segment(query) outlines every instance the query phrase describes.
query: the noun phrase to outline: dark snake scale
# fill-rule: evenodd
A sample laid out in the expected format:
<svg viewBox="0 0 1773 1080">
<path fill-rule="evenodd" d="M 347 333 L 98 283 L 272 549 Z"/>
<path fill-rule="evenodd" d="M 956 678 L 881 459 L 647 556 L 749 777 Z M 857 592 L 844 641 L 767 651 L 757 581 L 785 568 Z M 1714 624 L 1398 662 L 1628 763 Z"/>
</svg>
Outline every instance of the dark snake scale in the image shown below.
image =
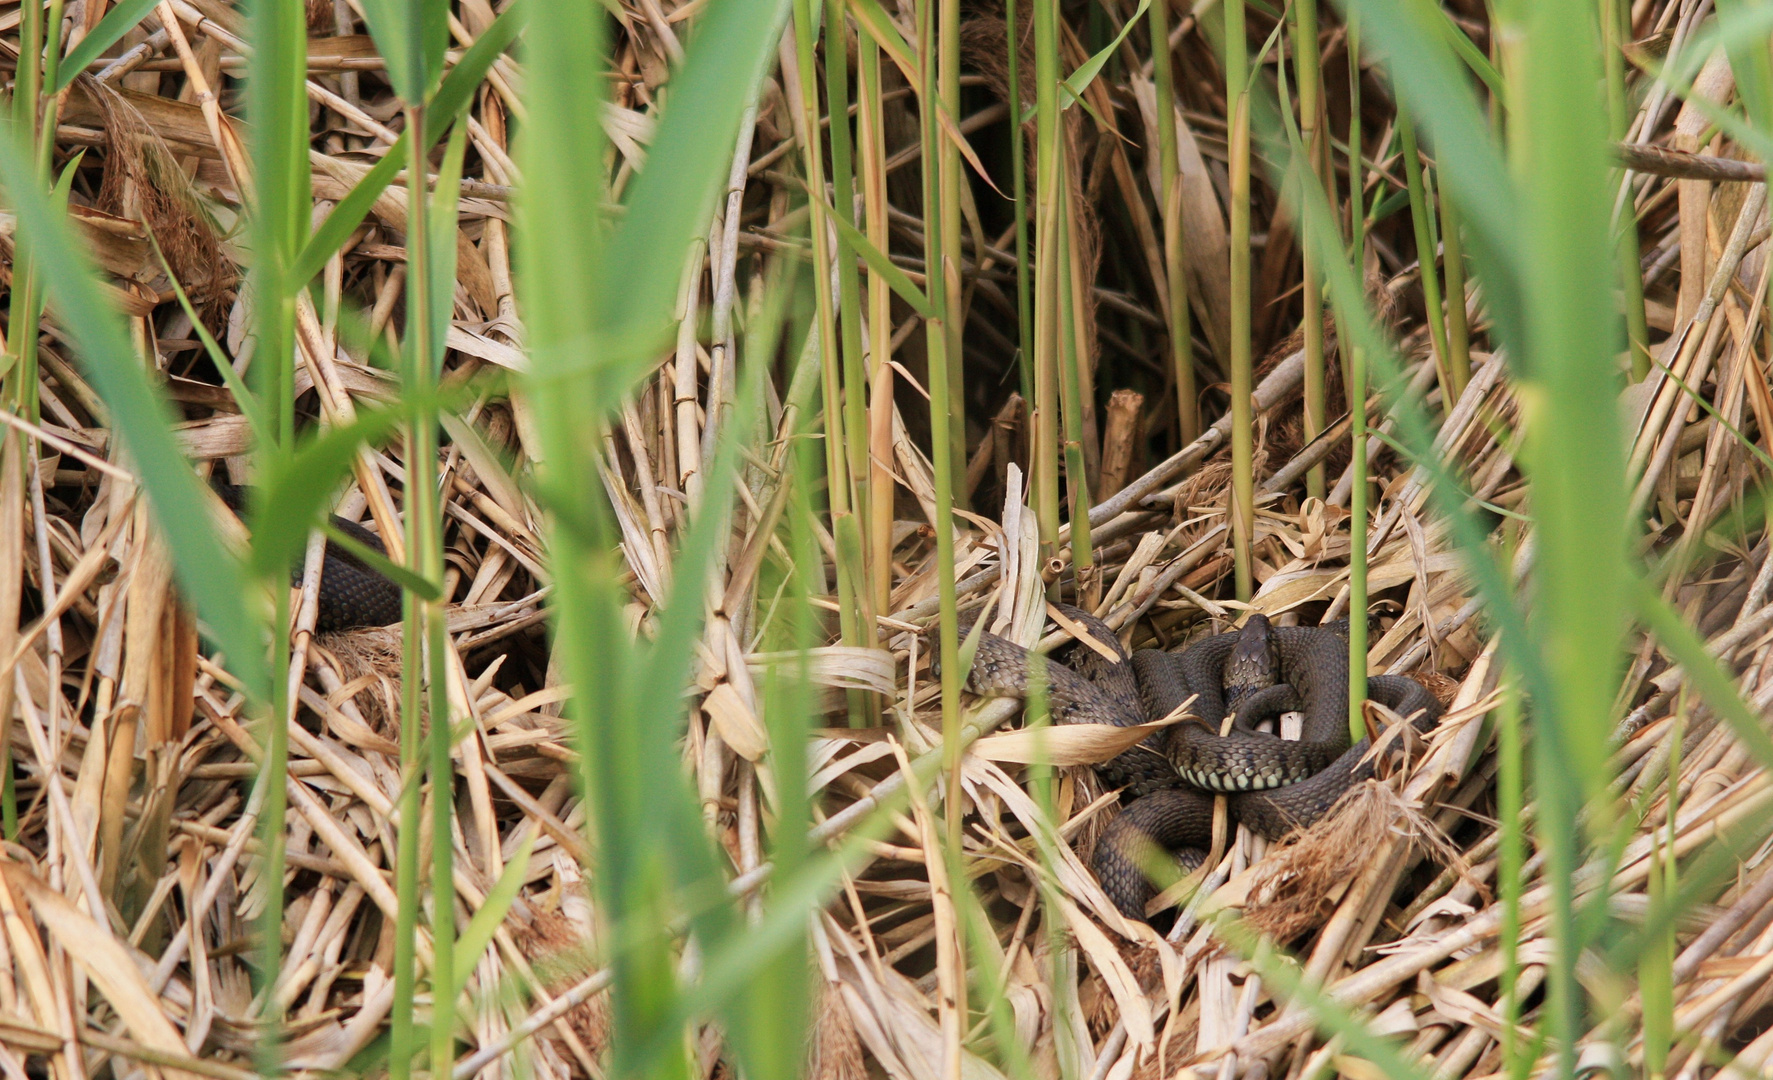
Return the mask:
<svg viewBox="0 0 1773 1080">
<path fill-rule="evenodd" d="M 1114 663 L 1084 645 L 1073 646 L 1081 673 L 1054 661 L 1046 664 L 1049 706 L 1053 722 L 1131 725 L 1161 719 L 1194 694 L 1193 719 L 1159 731 L 1096 769 L 1108 786 L 1122 788 L 1126 806 L 1097 841 L 1092 867 L 1108 896 L 1123 914 L 1141 919 L 1154 890 L 1143 868 L 1160 848 L 1175 852 L 1184 864 L 1198 865 L 1211 841 L 1214 793 L 1227 794 L 1231 818 L 1272 840 L 1321 819 L 1346 790 L 1374 774 L 1367 739 L 1351 745 L 1347 725 L 1348 669 L 1346 637 L 1329 627 L 1273 627 L 1256 614 L 1243 631 L 1211 636 L 1175 654 L 1145 649 L 1129 657 L 1110 627 L 1079 609 L 1061 609 L 1120 657 Z M 982 631 L 967 685 L 980 694 L 1022 696 L 1029 684 L 1028 650 Z M 1427 732 L 1439 720 L 1440 704 L 1422 685 L 1404 676 L 1372 676 L 1367 694 Z M 1258 723 L 1292 709 L 1305 715 L 1301 739 L 1292 742 L 1254 730 Z M 1230 733 L 1220 736 L 1222 721 L 1233 704 L 1236 712 Z"/>
<path fill-rule="evenodd" d="M 322 633 L 387 625 L 402 621 L 403 615 L 401 587 L 330 540 L 326 543 L 319 588 L 315 631 Z M 331 522 L 336 528 L 378 553 L 386 554 L 386 547 L 379 536 L 361 525 L 333 515 Z M 245 489 L 231 485 L 216 484 L 216 490 L 225 503 L 237 513 L 244 509 Z M 292 584 L 300 584 L 301 568 L 292 569 Z"/>
</svg>

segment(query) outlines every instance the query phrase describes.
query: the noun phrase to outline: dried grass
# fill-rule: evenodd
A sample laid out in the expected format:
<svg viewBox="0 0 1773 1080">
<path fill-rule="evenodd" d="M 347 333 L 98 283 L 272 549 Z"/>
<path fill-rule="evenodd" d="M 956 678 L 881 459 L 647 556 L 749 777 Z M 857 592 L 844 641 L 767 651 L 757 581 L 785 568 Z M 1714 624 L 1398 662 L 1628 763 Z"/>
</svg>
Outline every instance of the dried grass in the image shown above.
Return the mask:
<svg viewBox="0 0 1773 1080">
<path fill-rule="evenodd" d="M 140 507 L 114 474 L 64 452 L 44 461 L 40 515 L 28 489 L 1 488 L 0 706 L 9 706 L 20 821 L 0 878 L 0 1069 L 41 1068 L 64 1080 L 160 1053 L 168 1075 L 238 1076 L 254 1039 L 246 937 L 262 897 L 250 779 L 263 747 L 224 671 L 199 655 Z M 1490 1077 L 1500 1069 L 1494 760 L 1482 723 L 1497 676 L 1467 585 L 1418 480 L 1383 451 L 1370 587 L 1386 617 L 1368 658 L 1372 671 L 1411 672 L 1452 708 L 1424 759 L 1275 851 L 1239 831 L 1208 874 L 1218 905 L 1287 942 L 1339 1000 L 1379 1017 L 1436 1076 Z M 461 410 L 444 463 L 451 622 L 450 688 L 476 722 L 457 760 L 459 898 L 474 905 L 527 834 L 538 837 L 523 898 L 469 994 L 500 1003 L 471 1034 L 483 1054 L 522 1044 L 536 1076 L 587 1074 L 610 1043 L 610 1018 L 581 877 L 592 872 L 543 619 L 542 525 L 521 484 L 532 458 L 522 396 Z M 1172 941 L 1117 915 L 1085 868 L 1093 839 L 1115 810 L 1087 767 L 1064 773 L 1052 824 L 1069 845 L 1050 868 L 1030 854 L 1037 809 L 998 742 L 967 759 L 966 881 L 994 921 L 1016 1037 L 1044 1076 L 1071 1052 L 1075 1075 L 1152 1077 L 1262 1070 L 1278 1078 L 1346 1064 L 1303 1017 L 1213 945 L 1208 923 L 1186 915 Z M 303 708 L 291 730 L 284 977 L 292 1063 L 311 1072 L 342 1067 L 382 1029 L 389 1010 L 399 637 L 386 628 L 315 638 L 305 652 Z M 958 974 L 943 942 L 954 916 L 922 809 L 872 847 L 814 928 L 820 975 L 808 1070 L 822 1079 L 935 1076 L 964 1023 L 941 1004 Z M 103 90 L 81 83 L 98 135 L 81 169 L 74 201 L 150 227 L 236 356 L 246 312 L 216 214 L 239 204 L 197 105 L 176 99 L 179 64 L 163 51 Z M 831 689 L 866 688 L 888 707 L 870 729 L 841 728 L 846 695 L 833 693 L 810 754 L 827 841 L 902 784 L 887 729 L 913 754 L 935 745 L 941 721 L 915 632 L 934 607 L 930 469 L 915 439 L 924 405 L 906 394 L 891 417 L 902 492 L 884 649 L 821 653 L 816 678 Z M 766 735 L 754 678 L 758 567 L 767 558 L 780 457 L 758 463 L 721 570 L 726 590 L 704 635 L 683 758 L 734 877 L 762 880 Z M 1706 543 L 1707 528 L 1757 480 L 1746 450 L 1671 401 L 1652 407 L 1638 444 L 1655 471 L 1644 492 L 1666 542 L 1705 557 L 1670 589 L 1765 708 L 1772 665 L 1765 544 Z M 1098 528 L 1104 617 L 1130 645 L 1173 647 L 1222 625 L 1230 562 L 1222 536 L 1230 465 L 1219 453 Z M 1672 736 L 1683 731 L 1672 842 L 1682 854 L 1770 811 L 1773 787 L 1725 729 L 1681 697 L 1668 662 L 1642 643 L 1624 699 L 1638 711 L 1616 754 L 1630 792 L 1652 808 L 1611 881 L 1621 912 L 1642 912 Z M 635 627 L 651 615 L 701 462 L 709 348 L 689 337 L 605 434 L 604 482 L 623 532 Z M 1760 851 L 1682 939 L 1676 993 L 1681 1076 L 1745 1047 L 1744 1069 L 1766 1069 L 1773 866 Z M 449 377 L 522 361 L 509 251 L 509 86 L 501 74 L 475 104 Z M 1347 600 L 1347 513 L 1284 484 L 1258 511 L 1255 607 L 1279 619 L 1335 617 Z M 194 457 L 239 465 L 248 448 L 237 411 L 206 366 L 156 267 L 145 264 L 129 308 L 180 406 Z M 1482 358 L 1463 402 L 1444 403 L 1443 451 L 1492 505 L 1520 506 L 1512 400 L 1497 364 Z M 1009 514 L 976 518 L 956 545 L 964 603 L 998 595 L 1025 644 L 1042 638 L 1031 515 L 1014 499 Z M 745 282 L 790 248 L 790 179 L 764 164 L 749 176 L 737 246 L 713 243 L 687 318 L 729 319 L 748 296 L 714 293 L 724 271 Z M 1681 361 L 1732 423 L 1768 435 L 1764 369 L 1741 297 L 1766 295 L 1744 268 L 1722 300 L 1731 347 L 1692 341 Z M 374 152 L 390 100 L 373 67 L 311 75 L 360 116 L 316 108 L 316 207 L 337 199 Z M 402 324 L 402 200 L 384 197 L 325 279 L 382 327 Z M 307 312 L 299 377 L 307 411 L 339 415 L 387 388 L 329 312 Z M 44 432 L 127 469 L 53 319 L 45 329 Z M 665 44 L 639 21 L 617 40 L 616 145 L 631 162 L 650 136 L 650 97 L 670 72 Z M 1175 452 L 1173 396 L 1125 344 L 1137 319 L 1103 301 L 1095 386 L 1144 388 L 1153 450 Z M 1696 181 L 1640 176 L 1646 265 L 1706 265 L 1705 229 L 1680 229 L 1671 195 Z M 396 447 L 365 459 L 339 511 L 393 537 L 403 471 Z M 1119 137 L 1072 109 L 1074 199 L 1110 204 Z M 1223 163 L 1222 121 L 1204 75 L 1183 87 L 1180 109 L 1203 176 Z M 1373 290 L 1416 362 L 1427 355 L 1408 268 L 1388 260 Z M 1100 230 L 1103 296 L 1151 289 L 1115 218 Z M 1276 475 L 1300 451 L 1295 393 L 1264 414 L 1262 475 Z M 1543 976 L 1545 891 L 1530 879 L 1519 948 L 1528 988 Z M 770 86 L 751 159 L 777 163 L 792 125 Z M 1291 355 L 1296 306 L 1285 273 L 1266 297 L 1277 360 Z M 988 294 L 1009 288 L 966 262 L 981 334 L 1004 330 Z M 970 392 L 1008 394 L 1002 358 L 968 354 Z M 983 471 L 981 493 L 1018 489 L 1019 463 L 1006 450 Z M 1666 333 L 1690 318 L 1655 272 L 1650 289 Z M 1178 44 L 1198 73 L 1217 70 L 1198 31 Z M 1007 722 L 1015 707 L 995 702 L 974 713 L 977 734 Z M 967 1075 L 991 1076 L 982 1039 L 964 1044 Z M 333 34 L 342 6 L 312 3 L 316 32 Z M 1642 18 L 1657 25 L 1691 8 L 1656 2 Z M 1641 1061 L 1641 1044 L 1600 1031 L 1627 1061 Z M 1046 874 L 1061 903 L 1047 910 L 1035 885 Z M 976 423 L 1003 401 L 966 401 Z M 46 576 L 61 598 L 42 623 Z M 471 34 L 487 5 L 460 5 Z M 1666 116 L 1639 139 L 1671 138 Z M 1224 288 L 1196 270 L 1194 291 Z M 660 3 L 665 21 L 694 5 Z"/>
</svg>

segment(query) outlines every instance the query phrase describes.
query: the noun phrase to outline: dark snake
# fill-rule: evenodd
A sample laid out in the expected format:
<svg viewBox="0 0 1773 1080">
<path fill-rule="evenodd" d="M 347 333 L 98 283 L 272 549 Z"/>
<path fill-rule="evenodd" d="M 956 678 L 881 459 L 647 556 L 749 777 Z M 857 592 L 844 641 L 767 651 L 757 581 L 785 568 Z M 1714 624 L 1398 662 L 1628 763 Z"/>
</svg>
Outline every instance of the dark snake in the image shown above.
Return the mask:
<svg viewBox="0 0 1773 1080">
<path fill-rule="evenodd" d="M 316 632 L 323 633 L 387 625 L 401 621 L 403 617 L 402 592 L 399 586 L 331 540 L 326 542 L 317 601 Z M 330 521 L 337 529 L 378 553 L 386 555 L 386 547 L 378 535 L 361 525 L 333 515 Z M 218 483 L 214 486 L 225 504 L 237 512 L 244 509 L 247 491 L 240 487 Z M 292 584 L 300 584 L 301 570 L 298 566 L 291 571 Z"/>
<path fill-rule="evenodd" d="M 1129 656 L 1108 625 L 1076 608 L 1060 609 L 1118 656 L 1113 662 L 1082 643 L 1073 646 L 1072 668 L 1054 661 L 1045 664 L 1052 721 L 1126 726 L 1162 719 L 1194 694 L 1193 719 L 1162 729 L 1096 769 L 1103 782 L 1122 790 L 1126 805 L 1097 841 L 1091 866 L 1109 898 L 1122 913 L 1140 919 L 1155 891 L 1144 868 L 1159 849 L 1175 852 L 1184 864 L 1198 865 L 1212 839 L 1213 794 L 1227 794 L 1231 819 L 1272 840 L 1320 820 L 1348 789 L 1375 774 L 1367 739 L 1351 745 L 1348 727 L 1348 666 L 1346 637 L 1329 627 L 1271 627 L 1265 617 L 1254 614 L 1242 631 L 1212 635 L 1175 654 L 1146 649 Z M 967 685 L 981 694 L 1025 696 L 1030 680 L 1029 651 L 982 631 Z M 1419 733 L 1432 729 L 1442 712 L 1437 699 L 1415 680 L 1399 676 L 1371 676 L 1367 695 L 1410 721 Z M 1254 730 L 1260 722 L 1294 709 L 1305 716 L 1300 740 L 1290 741 Z M 1221 736 L 1222 720 L 1235 704 L 1233 727 Z"/>
<path fill-rule="evenodd" d="M 1321 819 L 1349 787 L 1374 775 L 1365 738 L 1351 746 L 1347 725 L 1348 650 L 1344 635 L 1323 627 L 1273 627 L 1258 613 L 1240 631 L 1211 636 L 1176 654 L 1147 649 L 1129 656 L 1107 624 L 1077 608 L 1061 609 L 1117 655 L 1113 662 L 1085 645 L 1074 645 L 1073 668 L 1052 661 L 1046 665 L 1050 714 L 1055 722 L 1128 726 L 1163 718 L 1194 694 L 1193 720 L 1161 730 L 1096 769 L 1103 780 L 1130 800 L 1097 841 L 1091 866 L 1111 901 L 1126 915 L 1142 919 L 1154 890 L 1144 869 L 1156 848 L 1173 850 L 1184 864 L 1198 864 L 1211 840 L 1214 793 L 1227 794 L 1231 818 L 1272 840 Z M 326 542 L 314 628 L 323 633 L 396 623 L 403 617 L 401 588 L 334 542 Z M 1029 651 L 1004 639 L 982 631 L 968 683 L 975 692 L 1024 695 L 1030 683 Z M 1426 732 L 1440 716 L 1439 702 L 1414 679 L 1376 675 L 1368 679 L 1368 695 Z M 1305 715 L 1300 741 L 1287 741 L 1255 730 L 1257 724 L 1296 708 Z M 387 550 L 375 532 L 334 515 L 332 525 L 380 554 Z M 225 502 L 238 511 L 244 503 L 241 488 L 217 486 Z M 1222 720 L 1235 705 L 1233 727 L 1221 736 Z"/>
</svg>

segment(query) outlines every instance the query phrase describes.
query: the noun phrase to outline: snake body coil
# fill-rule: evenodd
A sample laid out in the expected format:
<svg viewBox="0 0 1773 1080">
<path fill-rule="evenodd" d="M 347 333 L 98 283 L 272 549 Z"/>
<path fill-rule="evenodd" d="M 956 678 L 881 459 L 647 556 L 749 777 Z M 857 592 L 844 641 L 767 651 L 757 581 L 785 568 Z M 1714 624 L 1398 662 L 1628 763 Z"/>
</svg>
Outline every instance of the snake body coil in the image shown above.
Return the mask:
<svg viewBox="0 0 1773 1080">
<path fill-rule="evenodd" d="M 325 546 L 319 589 L 315 630 L 321 633 L 387 625 L 401 621 L 403 615 L 402 592 L 399 586 L 329 539 Z M 331 522 L 335 528 L 377 553 L 386 555 L 386 547 L 378 535 L 359 524 L 333 515 Z M 214 488 L 225 504 L 238 513 L 244 509 L 248 492 L 240 486 L 217 483 Z M 297 567 L 291 574 L 292 584 L 300 584 L 301 572 Z"/>
<path fill-rule="evenodd" d="M 1160 847 L 1197 864 L 1212 838 L 1213 792 L 1227 794 L 1231 817 L 1271 840 L 1319 820 L 1350 786 L 1373 775 L 1366 739 L 1351 746 L 1347 727 L 1348 669 L 1345 639 L 1324 627 L 1268 627 L 1265 618 L 1243 632 L 1211 636 L 1176 654 L 1147 650 L 1128 656 L 1108 626 L 1078 609 L 1064 610 L 1121 657 L 1117 664 L 1089 652 L 1089 679 L 1058 663 L 1047 663 L 1048 698 L 1054 722 L 1129 725 L 1160 719 L 1195 694 L 1191 712 L 1200 719 L 1163 729 L 1096 770 L 1130 802 L 1098 840 L 1092 865 L 1108 896 L 1124 914 L 1142 919 L 1153 891 L 1143 867 Z M 1029 683 L 1029 652 L 1004 639 L 982 632 L 968 684 L 978 693 L 1024 695 Z M 1377 675 L 1368 679 L 1368 695 L 1426 731 L 1439 719 L 1439 702 L 1413 679 Z M 1289 741 L 1254 730 L 1259 721 L 1296 708 L 1305 715 L 1301 740 Z M 1227 707 L 1228 686 L 1237 707 L 1231 732 L 1219 735 Z"/>
</svg>

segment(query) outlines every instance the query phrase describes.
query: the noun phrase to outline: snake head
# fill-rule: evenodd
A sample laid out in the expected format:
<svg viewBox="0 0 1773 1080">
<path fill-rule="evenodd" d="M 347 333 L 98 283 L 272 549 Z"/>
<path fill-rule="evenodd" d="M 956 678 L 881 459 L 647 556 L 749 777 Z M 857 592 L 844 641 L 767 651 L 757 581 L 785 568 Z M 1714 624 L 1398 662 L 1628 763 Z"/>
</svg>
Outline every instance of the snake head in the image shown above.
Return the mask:
<svg viewBox="0 0 1773 1080">
<path fill-rule="evenodd" d="M 1279 679 L 1279 663 L 1269 619 L 1261 613 L 1253 613 L 1243 626 L 1231 655 L 1226 659 L 1223 680 L 1226 704 L 1229 708 L 1250 691 L 1274 685 Z"/>
</svg>

